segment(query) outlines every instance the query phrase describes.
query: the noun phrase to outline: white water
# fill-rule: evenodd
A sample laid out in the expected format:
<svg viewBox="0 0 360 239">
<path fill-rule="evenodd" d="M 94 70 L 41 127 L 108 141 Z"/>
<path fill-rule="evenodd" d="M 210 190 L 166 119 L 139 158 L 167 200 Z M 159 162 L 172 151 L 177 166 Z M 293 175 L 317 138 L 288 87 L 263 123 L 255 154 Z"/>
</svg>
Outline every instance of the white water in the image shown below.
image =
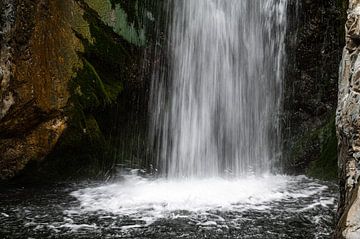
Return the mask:
<svg viewBox="0 0 360 239">
<path fill-rule="evenodd" d="M 159 219 L 173 219 L 179 217 L 187 217 L 191 218 L 191 214 L 205 215 L 214 210 L 219 211 L 240 213 L 247 210 L 267 211 L 279 207 L 279 203 L 288 201 L 309 200 L 308 198 L 315 198 L 310 202 L 300 207 L 301 203 L 292 203 L 291 207 L 280 209 L 295 213 L 310 210 L 317 206 L 326 207 L 334 206 L 334 197 L 320 197 L 321 193 L 327 190 L 327 186 L 308 181 L 305 177 L 271 176 L 238 178 L 232 180 L 220 178 L 196 179 L 178 179 L 168 180 L 162 179 L 152 180 L 130 175 L 122 182 L 96 187 L 87 188 L 76 191 L 70 194 L 78 199 L 80 206 L 66 212 L 69 216 L 94 212 L 104 212 L 146 222 L 131 227 L 141 227 L 149 225 Z M 182 212 L 187 210 L 189 214 Z M 127 229 L 126 225 L 123 229 Z"/>
<path fill-rule="evenodd" d="M 169 73 L 155 74 L 152 85 L 150 111 L 152 115 L 150 135 L 153 143 L 154 152 L 161 172 L 169 177 L 209 177 L 227 174 L 237 176 L 252 173 L 260 174 L 269 172 L 272 166 L 280 156 L 279 143 L 280 129 L 278 119 L 281 106 L 284 57 L 284 40 L 286 32 L 286 14 L 287 0 L 174 0 L 170 5 L 172 16 L 168 37 Z"/>
<path fill-rule="evenodd" d="M 299 209 L 293 200 L 309 199 L 313 196 L 321 194 L 328 187 L 310 182 L 301 182 L 305 178 L 298 177 L 276 176 L 270 174 L 271 165 L 279 156 L 279 130 L 278 115 L 281 109 L 282 82 L 284 59 L 284 39 L 286 31 L 286 0 L 171 0 L 172 19 L 168 37 L 169 75 L 164 72 L 153 79 L 150 109 L 152 114 L 151 137 L 160 170 L 168 177 L 154 180 L 142 178 L 134 175 L 126 176 L 123 182 L 75 191 L 71 194 L 79 200 L 80 206 L 68 211 L 69 218 L 73 215 L 104 212 L 122 216 L 142 223 L 129 226 L 132 228 L 150 225 L 160 219 L 173 219 L 179 217 L 201 217 L 213 211 L 234 212 L 239 214 L 248 210 L 265 211 L 273 209 L 283 202 L 292 202 L 294 207 L 286 209 L 295 211 L 309 210 L 313 207 L 333 205 L 333 198 L 317 199 Z M 215 212 L 215 220 L 198 222 L 206 226 L 216 225 L 218 221 L 224 220 Z M 236 215 L 235 221 L 242 216 Z M 129 229 L 126 225 L 121 229 Z"/>
<path fill-rule="evenodd" d="M 279 131 L 278 116 L 281 106 L 282 84 L 282 70 L 284 62 L 284 40 L 286 29 L 286 0 L 176 0 L 170 2 L 169 7 L 172 14 L 168 37 L 169 74 L 165 72 L 155 73 L 152 84 L 150 110 L 152 114 L 151 129 L 151 137 L 160 170 L 166 177 L 154 180 L 146 179 L 132 175 L 126 177 L 124 182 L 76 191 L 72 193 L 81 203 L 80 207 L 68 213 L 108 212 L 151 223 L 161 218 L 176 217 L 176 211 L 187 211 L 191 213 L 206 213 L 210 210 L 239 211 L 255 209 L 265 210 L 271 207 L 270 203 L 287 199 L 307 197 L 320 192 L 324 189 L 320 186 L 303 191 L 289 192 L 289 185 L 298 179 L 282 176 L 269 175 L 271 165 L 279 155 Z"/>
<path fill-rule="evenodd" d="M 130 214 L 151 208 L 157 211 L 156 213 L 162 212 L 180 210 L 187 210 L 191 211 L 206 210 L 218 207 L 224 208 L 228 208 L 237 203 L 249 204 L 255 206 L 264 202 L 282 198 L 282 194 L 277 192 L 286 187 L 287 181 L 286 177 L 280 177 L 269 176 L 262 178 L 247 178 L 232 180 L 228 180 L 220 178 L 216 178 L 185 180 L 148 180 L 143 178 L 131 176 L 127 178 L 124 183 L 113 184 L 91 189 L 80 190 L 72 194 L 82 202 L 82 207 L 92 211 L 104 210 L 120 214 Z"/>
<path fill-rule="evenodd" d="M 279 156 L 279 129 L 278 116 L 281 107 L 282 85 L 282 70 L 284 63 L 284 39 L 286 31 L 286 0 L 176 0 L 171 2 L 172 18 L 168 36 L 169 74 L 154 74 L 151 96 L 150 110 L 152 114 L 151 129 L 151 137 L 160 170 L 167 177 L 154 180 L 146 179 L 132 175 L 126 177 L 123 182 L 92 188 L 81 189 L 71 194 L 80 201 L 80 207 L 68 211 L 70 217 L 79 213 L 106 212 L 136 220 L 145 221 L 147 226 L 161 218 L 189 217 L 183 211 L 202 216 L 212 210 L 238 213 L 249 210 L 268 210 L 284 201 L 311 197 L 327 189 L 321 185 L 309 183 L 303 188 L 297 187 L 303 179 L 284 176 L 275 176 L 270 174 L 271 165 Z M 312 205 L 327 205 L 327 199 L 322 202 L 317 201 L 300 210 L 305 210 Z M 204 225 L 214 225 L 215 221 L 206 221 Z M 130 227 L 145 226 L 141 223 Z"/>
</svg>

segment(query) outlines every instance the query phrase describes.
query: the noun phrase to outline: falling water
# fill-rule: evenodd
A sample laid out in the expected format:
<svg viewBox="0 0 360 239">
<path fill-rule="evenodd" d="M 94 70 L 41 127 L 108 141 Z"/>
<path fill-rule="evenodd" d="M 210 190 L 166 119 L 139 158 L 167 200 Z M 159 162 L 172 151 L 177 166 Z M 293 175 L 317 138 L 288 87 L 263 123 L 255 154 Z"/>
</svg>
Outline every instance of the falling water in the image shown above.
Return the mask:
<svg viewBox="0 0 360 239">
<path fill-rule="evenodd" d="M 168 36 L 169 72 L 166 76 L 155 78 L 152 87 L 152 114 L 151 137 L 160 169 L 170 177 L 198 177 L 223 175 L 225 173 L 237 176 L 252 173 L 259 174 L 269 172 L 273 164 L 279 157 L 279 128 L 278 117 L 281 106 L 283 68 L 284 62 L 284 39 L 286 32 L 286 14 L 287 0 L 178 0 L 172 2 L 171 24 Z"/>
<path fill-rule="evenodd" d="M 252 238 L 256 239 L 289 238 L 330 238 L 335 220 L 338 188 L 332 183 L 327 183 L 301 176 L 264 175 L 260 177 L 248 174 L 269 172 L 273 163 L 279 156 L 279 129 L 277 120 L 281 105 L 282 69 L 284 62 L 284 38 L 286 27 L 285 17 L 286 0 L 164 0 L 169 4 L 171 23 L 168 38 L 168 55 L 159 62 L 157 57 L 153 63 L 163 69 L 154 74 L 151 96 L 152 127 L 151 135 L 160 170 L 171 178 L 157 178 L 138 176 L 144 173 L 140 170 L 131 170 L 129 174 L 123 173 L 121 179 L 105 183 L 99 182 L 65 183 L 27 187 L 11 185 L 0 189 L 0 238 L 210 238 Z M 2 42 L 9 42 L 12 25 L 7 25 L 10 18 L 14 24 L 11 3 L 5 8 L 5 25 L 0 24 Z M 7 70 L 3 63 L 11 61 L 11 57 L 0 53 L 0 67 Z M 0 51 L 7 53 L 8 44 L 3 44 Z M 219 177 L 225 174 L 244 177 L 231 178 Z M 121 135 L 128 135 L 126 129 Z M 149 0 L 153 4 L 160 1 Z M 3 79 L 7 79 L 7 75 L 3 73 Z M 132 145 L 131 141 L 123 145 Z M 134 119 L 130 113 L 130 121 Z"/>
</svg>

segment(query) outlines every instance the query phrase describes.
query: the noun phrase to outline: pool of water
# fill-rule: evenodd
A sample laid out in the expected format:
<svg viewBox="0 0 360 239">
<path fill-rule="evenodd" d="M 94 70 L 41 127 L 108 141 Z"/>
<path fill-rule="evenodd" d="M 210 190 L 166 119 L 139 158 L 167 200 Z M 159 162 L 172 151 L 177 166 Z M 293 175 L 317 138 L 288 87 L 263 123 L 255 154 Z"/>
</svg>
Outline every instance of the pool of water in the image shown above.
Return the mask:
<svg viewBox="0 0 360 239">
<path fill-rule="evenodd" d="M 236 179 L 220 178 L 182 180 L 169 180 L 145 178 L 134 175 L 123 176 L 120 180 L 105 183 L 99 182 L 67 183 L 29 187 L 13 187 L 3 188 L 0 192 L 0 238 L 193 238 L 239 238 L 270 239 L 286 238 L 293 239 L 330 238 L 334 227 L 337 199 L 337 188 L 335 184 L 311 179 L 306 177 L 274 176 L 251 177 Z"/>
</svg>

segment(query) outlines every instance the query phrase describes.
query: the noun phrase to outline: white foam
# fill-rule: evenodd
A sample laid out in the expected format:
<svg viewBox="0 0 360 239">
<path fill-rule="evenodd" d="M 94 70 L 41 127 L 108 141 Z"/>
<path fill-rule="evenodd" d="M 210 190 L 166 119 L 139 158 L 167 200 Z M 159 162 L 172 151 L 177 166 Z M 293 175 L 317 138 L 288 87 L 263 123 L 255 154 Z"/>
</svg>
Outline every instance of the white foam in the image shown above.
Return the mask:
<svg viewBox="0 0 360 239">
<path fill-rule="evenodd" d="M 134 217 L 142 220 L 149 224 L 159 218 L 163 218 L 170 217 L 174 218 L 178 216 L 177 211 L 182 210 L 193 212 L 205 212 L 211 210 L 235 210 L 240 211 L 252 209 L 257 210 L 267 210 L 271 206 L 271 202 L 283 200 L 289 198 L 293 199 L 295 198 L 308 197 L 320 192 L 327 188 L 320 186 L 293 192 L 288 188 L 302 178 L 294 178 L 286 176 L 274 176 L 252 177 L 237 179 L 212 178 L 208 179 L 176 180 L 167 180 L 163 179 L 151 180 L 129 175 L 123 182 L 116 183 L 93 188 L 87 188 L 76 191 L 70 194 L 79 200 L 80 206 L 68 211 L 69 214 L 77 214 L 102 211 L 120 215 Z"/>
<path fill-rule="evenodd" d="M 76 231 L 84 229 L 84 230 L 95 229 L 98 227 L 94 224 L 77 224 L 67 223 L 65 224 L 58 227 L 61 228 L 68 228 L 72 231 L 73 231 L 77 232 Z"/>
</svg>

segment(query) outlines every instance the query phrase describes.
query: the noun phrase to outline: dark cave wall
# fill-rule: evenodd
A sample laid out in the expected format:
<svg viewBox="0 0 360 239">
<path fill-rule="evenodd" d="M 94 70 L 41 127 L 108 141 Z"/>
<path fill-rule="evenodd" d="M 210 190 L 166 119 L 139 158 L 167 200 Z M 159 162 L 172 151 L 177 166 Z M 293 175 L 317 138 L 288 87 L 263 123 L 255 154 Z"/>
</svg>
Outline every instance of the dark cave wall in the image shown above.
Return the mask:
<svg viewBox="0 0 360 239">
<path fill-rule="evenodd" d="M 288 59 L 284 93 L 283 135 L 285 156 L 284 160 L 285 172 L 289 173 L 300 174 L 306 173 L 307 175 L 323 179 L 337 179 L 337 141 L 335 127 L 335 114 L 337 102 L 337 91 L 339 64 L 342 54 L 342 49 L 345 44 L 344 37 L 344 26 L 346 18 L 347 1 L 334 0 L 326 1 L 313 1 L 303 0 L 298 2 L 291 1 L 289 7 L 289 34 L 287 38 L 287 47 Z"/>
</svg>

